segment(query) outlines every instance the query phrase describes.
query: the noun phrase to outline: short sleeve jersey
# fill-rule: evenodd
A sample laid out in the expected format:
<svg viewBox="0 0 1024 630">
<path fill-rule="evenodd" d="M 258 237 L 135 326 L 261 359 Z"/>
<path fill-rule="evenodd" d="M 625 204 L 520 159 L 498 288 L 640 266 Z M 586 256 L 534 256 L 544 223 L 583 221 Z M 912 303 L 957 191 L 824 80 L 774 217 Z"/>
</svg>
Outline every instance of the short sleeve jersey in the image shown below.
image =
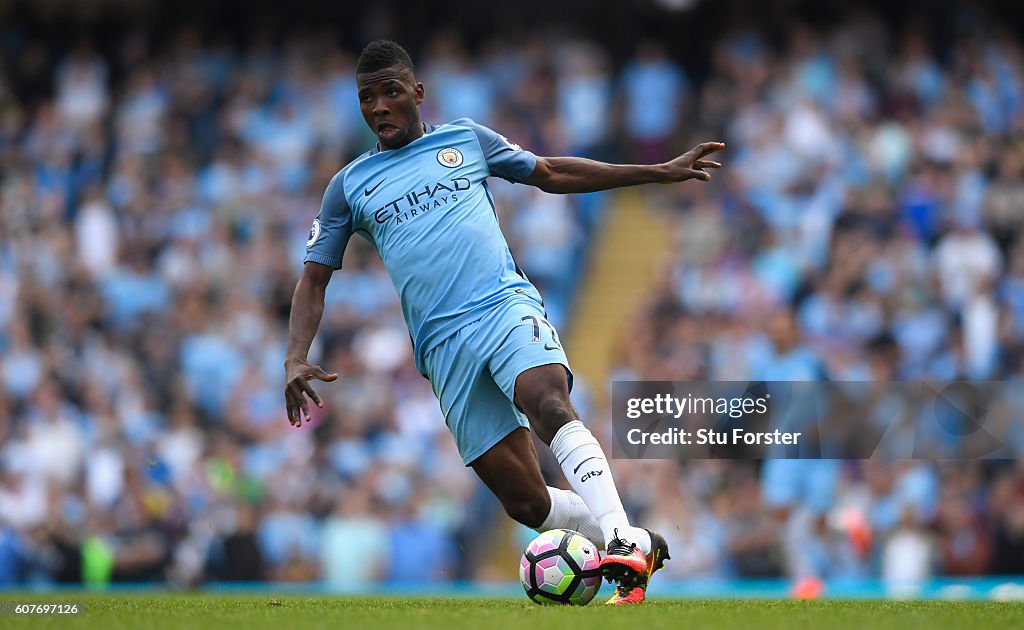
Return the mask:
<svg viewBox="0 0 1024 630">
<path fill-rule="evenodd" d="M 340 269 L 344 251 L 352 234 L 358 231 L 376 247 L 399 295 L 405 320 L 414 344 L 416 363 L 422 373 L 422 358 L 429 349 L 504 300 L 532 300 L 541 303 L 541 296 L 515 263 L 498 223 L 494 201 L 485 179 L 493 175 L 517 183 L 532 174 L 537 157 L 492 130 L 465 118 L 437 127 L 425 125 L 425 134 L 402 148 L 388 151 L 370 150 L 343 168 L 330 182 L 310 232 L 305 260 Z"/>
</svg>

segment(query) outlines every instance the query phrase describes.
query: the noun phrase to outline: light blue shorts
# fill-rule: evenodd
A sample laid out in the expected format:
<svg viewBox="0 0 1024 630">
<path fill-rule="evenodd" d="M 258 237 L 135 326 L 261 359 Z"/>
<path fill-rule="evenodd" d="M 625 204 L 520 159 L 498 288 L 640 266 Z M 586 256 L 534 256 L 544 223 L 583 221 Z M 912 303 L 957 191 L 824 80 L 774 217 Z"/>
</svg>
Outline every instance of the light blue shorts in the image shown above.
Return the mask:
<svg viewBox="0 0 1024 630">
<path fill-rule="evenodd" d="M 518 427 L 529 427 L 527 417 L 513 404 L 516 379 L 525 370 L 547 364 L 559 364 L 565 367 L 571 391 L 572 377 L 567 358 L 553 326 L 548 323 L 539 304 L 508 300 L 492 310 L 481 319 L 465 327 L 430 350 L 424 357 L 424 366 L 463 461 L 467 466 Z"/>
</svg>

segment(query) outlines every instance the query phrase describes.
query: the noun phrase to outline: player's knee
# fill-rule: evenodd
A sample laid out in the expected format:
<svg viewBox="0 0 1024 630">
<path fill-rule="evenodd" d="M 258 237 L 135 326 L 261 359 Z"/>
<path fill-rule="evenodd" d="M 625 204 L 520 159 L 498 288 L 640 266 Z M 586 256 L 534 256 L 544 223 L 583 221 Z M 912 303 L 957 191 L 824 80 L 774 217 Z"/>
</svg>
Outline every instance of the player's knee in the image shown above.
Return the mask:
<svg viewBox="0 0 1024 630">
<path fill-rule="evenodd" d="M 538 396 L 533 415 L 528 414 L 534 430 L 545 444 L 549 444 L 560 428 L 570 422 L 577 419 L 576 413 L 568 396 L 562 392 L 555 389 L 551 389 Z"/>
<path fill-rule="evenodd" d="M 528 527 L 536 529 L 546 520 L 550 509 L 550 500 L 544 501 L 548 497 L 529 498 L 524 497 L 511 500 L 507 500 L 503 502 L 503 506 L 507 514 L 514 520 Z"/>
</svg>

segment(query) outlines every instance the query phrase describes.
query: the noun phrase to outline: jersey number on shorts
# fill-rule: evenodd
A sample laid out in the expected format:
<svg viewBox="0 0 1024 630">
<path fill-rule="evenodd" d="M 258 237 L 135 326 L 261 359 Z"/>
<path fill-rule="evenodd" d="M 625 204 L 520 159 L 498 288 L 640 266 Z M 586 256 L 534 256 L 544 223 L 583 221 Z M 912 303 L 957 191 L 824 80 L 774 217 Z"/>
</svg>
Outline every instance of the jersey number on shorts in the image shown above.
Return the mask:
<svg viewBox="0 0 1024 630">
<path fill-rule="evenodd" d="M 545 319 L 530 315 L 521 317 L 521 321 L 531 321 L 533 326 L 533 342 L 540 342 L 540 324 L 542 323 L 550 330 L 552 340 L 555 345 L 549 346 L 546 342 L 544 348 L 548 350 L 562 349 L 557 333 L 553 326 Z"/>
</svg>

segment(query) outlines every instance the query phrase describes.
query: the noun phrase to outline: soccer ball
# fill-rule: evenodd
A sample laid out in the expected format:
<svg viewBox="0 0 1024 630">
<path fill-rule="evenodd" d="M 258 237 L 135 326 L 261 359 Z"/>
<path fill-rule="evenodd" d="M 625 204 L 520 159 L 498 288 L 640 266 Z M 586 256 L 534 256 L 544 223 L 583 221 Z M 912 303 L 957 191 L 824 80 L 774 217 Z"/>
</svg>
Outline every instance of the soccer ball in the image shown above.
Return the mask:
<svg viewBox="0 0 1024 630">
<path fill-rule="evenodd" d="M 569 530 L 555 529 L 539 535 L 527 547 L 521 559 L 520 574 L 521 582 L 529 598 L 537 604 L 559 604 L 586 605 L 595 597 L 601 585 L 600 560 L 597 549 L 592 542 L 578 533 Z"/>
</svg>

